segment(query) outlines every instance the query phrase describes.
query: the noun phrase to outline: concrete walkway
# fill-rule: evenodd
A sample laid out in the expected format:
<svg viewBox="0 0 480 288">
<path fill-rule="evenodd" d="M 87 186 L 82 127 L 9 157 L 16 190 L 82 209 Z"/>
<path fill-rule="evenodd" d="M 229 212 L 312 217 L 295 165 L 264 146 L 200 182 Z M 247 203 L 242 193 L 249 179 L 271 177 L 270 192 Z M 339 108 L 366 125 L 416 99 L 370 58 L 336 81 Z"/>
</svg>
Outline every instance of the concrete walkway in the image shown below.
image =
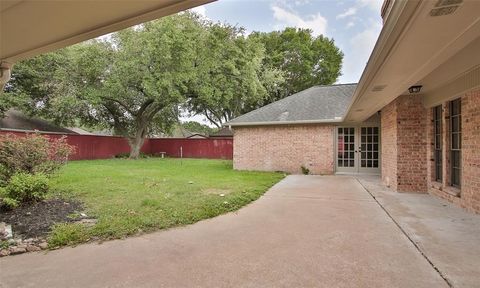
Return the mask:
<svg viewBox="0 0 480 288">
<path fill-rule="evenodd" d="M 187 227 L 158 232 L 138 237 L 98 244 L 89 244 L 43 253 L 31 253 L 0 259 L 0 287 L 7 287 L 417 287 L 449 287 L 445 281 L 387 214 L 355 178 L 334 176 L 288 176 L 258 200 L 237 212 L 207 220 Z"/>
<path fill-rule="evenodd" d="M 452 287 L 480 287 L 480 215 L 475 215 L 436 197 L 427 194 L 405 193 L 396 193 L 382 186 L 378 176 L 363 176 L 357 178 L 365 188 L 369 191 L 414 243 L 425 256 L 447 280 Z"/>
</svg>

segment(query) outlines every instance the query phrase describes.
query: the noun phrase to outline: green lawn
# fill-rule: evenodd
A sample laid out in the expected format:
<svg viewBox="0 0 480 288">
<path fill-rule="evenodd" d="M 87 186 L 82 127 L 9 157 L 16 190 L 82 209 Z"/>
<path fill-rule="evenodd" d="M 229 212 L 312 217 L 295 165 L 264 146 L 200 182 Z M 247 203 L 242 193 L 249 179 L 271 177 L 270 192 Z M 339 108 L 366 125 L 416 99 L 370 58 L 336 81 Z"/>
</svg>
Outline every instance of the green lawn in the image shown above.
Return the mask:
<svg viewBox="0 0 480 288">
<path fill-rule="evenodd" d="M 65 166 L 51 181 L 55 196 L 80 199 L 86 205 L 86 214 L 99 220 L 92 228 L 81 224 L 64 224 L 55 226 L 49 238 L 49 245 L 52 247 L 80 243 L 95 239 L 108 239 L 119 238 L 144 232 L 188 224 L 235 210 L 260 197 L 266 190 L 284 177 L 281 173 L 233 171 L 231 161 L 190 159 L 166 159 L 153 158 L 138 160 L 114 159 L 108 160 L 74 161 Z"/>
</svg>

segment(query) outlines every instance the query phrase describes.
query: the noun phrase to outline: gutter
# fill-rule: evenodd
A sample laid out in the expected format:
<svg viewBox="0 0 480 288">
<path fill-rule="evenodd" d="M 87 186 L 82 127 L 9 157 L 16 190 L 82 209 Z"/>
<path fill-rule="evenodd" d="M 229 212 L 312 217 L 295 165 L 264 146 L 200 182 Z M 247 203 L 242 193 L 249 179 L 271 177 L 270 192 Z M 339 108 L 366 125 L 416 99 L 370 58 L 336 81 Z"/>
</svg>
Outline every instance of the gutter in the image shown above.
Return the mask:
<svg viewBox="0 0 480 288">
<path fill-rule="evenodd" d="M 289 125 L 310 124 L 324 124 L 339 123 L 343 122 L 344 118 L 345 117 L 338 117 L 338 119 L 330 119 L 314 120 L 310 120 L 288 121 L 276 121 L 254 122 L 244 122 L 228 123 L 228 122 L 222 125 L 224 127 L 247 126 L 260 126 L 281 125 Z"/>
</svg>

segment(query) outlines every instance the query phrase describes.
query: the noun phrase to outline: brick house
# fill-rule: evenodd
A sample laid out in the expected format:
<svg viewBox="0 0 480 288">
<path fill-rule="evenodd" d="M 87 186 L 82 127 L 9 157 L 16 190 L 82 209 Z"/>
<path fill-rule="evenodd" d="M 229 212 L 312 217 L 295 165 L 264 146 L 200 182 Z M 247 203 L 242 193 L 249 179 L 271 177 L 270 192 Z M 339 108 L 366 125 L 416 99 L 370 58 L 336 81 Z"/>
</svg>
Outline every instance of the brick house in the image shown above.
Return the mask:
<svg viewBox="0 0 480 288">
<path fill-rule="evenodd" d="M 263 170 L 301 173 L 301 166 L 309 169 L 312 174 L 367 173 L 379 174 L 386 185 L 399 192 L 430 193 L 450 201 L 473 212 L 480 213 L 480 1 L 445 0 L 431 1 L 398 1 L 386 0 L 382 8 L 383 28 L 358 84 L 351 84 L 313 87 L 232 120 L 227 125 L 234 128 L 234 168 L 244 170 Z"/>
</svg>

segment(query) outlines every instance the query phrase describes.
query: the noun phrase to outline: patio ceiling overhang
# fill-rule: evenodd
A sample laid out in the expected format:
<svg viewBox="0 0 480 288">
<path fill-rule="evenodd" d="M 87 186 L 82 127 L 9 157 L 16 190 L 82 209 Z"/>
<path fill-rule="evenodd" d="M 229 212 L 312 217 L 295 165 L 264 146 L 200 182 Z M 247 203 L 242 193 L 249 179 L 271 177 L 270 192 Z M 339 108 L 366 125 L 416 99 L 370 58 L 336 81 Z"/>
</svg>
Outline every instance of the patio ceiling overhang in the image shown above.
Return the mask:
<svg viewBox="0 0 480 288">
<path fill-rule="evenodd" d="M 419 98 L 423 96 L 423 103 L 428 107 L 473 88 L 480 86 L 480 1 L 394 1 L 394 3 L 354 94 L 352 103 L 345 118 L 345 122 L 356 122 L 365 120 L 400 95 L 408 93 L 408 87 L 415 85 L 423 85 Z M 443 3 L 457 3 L 453 13 L 439 16 L 431 16 L 432 10 L 437 9 Z"/>
<path fill-rule="evenodd" d="M 95 1 L 65 0 L 48 1 L 38 0 L 0 0 L 0 60 L 6 65 L 28 58 L 106 34 L 194 7 L 216 0 L 99 0 Z"/>
</svg>

